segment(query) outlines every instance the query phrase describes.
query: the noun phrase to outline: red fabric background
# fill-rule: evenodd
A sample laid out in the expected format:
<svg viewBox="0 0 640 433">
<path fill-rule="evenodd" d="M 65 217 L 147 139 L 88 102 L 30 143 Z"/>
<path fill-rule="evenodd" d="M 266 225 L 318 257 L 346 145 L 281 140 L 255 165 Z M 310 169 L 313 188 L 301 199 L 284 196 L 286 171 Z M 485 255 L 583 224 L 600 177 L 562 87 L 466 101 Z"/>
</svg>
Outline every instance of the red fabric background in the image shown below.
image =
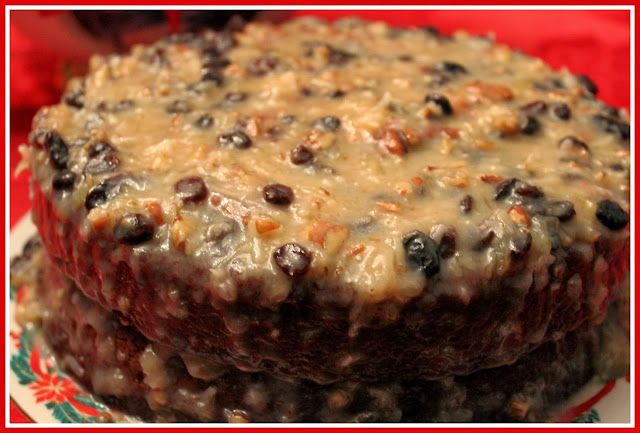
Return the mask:
<svg viewBox="0 0 640 433">
<path fill-rule="evenodd" d="M 297 16 L 310 14 L 332 19 L 347 15 L 356 15 L 369 19 L 384 20 L 396 25 L 434 25 L 446 33 L 459 29 L 465 29 L 471 33 L 480 34 L 494 33 L 498 41 L 543 59 L 555 68 L 566 67 L 574 73 L 588 74 L 600 88 L 599 97 L 609 104 L 628 109 L 630 101 L 630 31 L 628 11 L 300 11 L 292 13 Z M 11 85 L 10 162 L 12 173 L 18 161 L 17 145 L 25 141 L 33 114 L 38 106 L 58 100 L 63 78 L 61 66 L 64 61 L 33 43 L 27 35 L 12 25 L 10 34 L 11 66 Z M 11 180 L 10 195 L 10 222 L 12 226 L 30 209 L 27 181 L 27 173 Z M 15 422 L 28 422 L 12 402 L 10 418 Z"/>
</svg>

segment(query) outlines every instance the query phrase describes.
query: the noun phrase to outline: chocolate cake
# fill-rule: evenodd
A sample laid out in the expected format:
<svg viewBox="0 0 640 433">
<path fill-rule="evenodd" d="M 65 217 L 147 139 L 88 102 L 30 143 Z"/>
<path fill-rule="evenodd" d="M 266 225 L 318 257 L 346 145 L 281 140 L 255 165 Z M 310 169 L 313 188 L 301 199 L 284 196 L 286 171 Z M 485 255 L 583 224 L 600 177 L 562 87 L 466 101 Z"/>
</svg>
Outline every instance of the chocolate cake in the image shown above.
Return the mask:
<svg viewBox="0 0 640 433">
<path fill-rule="evenodd" d="M 149 46 L 135 46 L 129 54 L 92 58 L 87 76 L 71 80 L 60 104 L 39 110 L 23 155 L 32 172 L 33 216 L 50 264 L 73 282 L 68 294 L 127 324 L 122 331 L 136 356 L 153 346 L 229 367 L 235 377 L 258 377 L 275 387 L 282 380 L 301 386 L 319 411 L 322 392 L 351 382 L 363 387 L 431 386 L 515 371 L 546 353 L 572 353 L 561 363 L 592 349 L 580 339 L 601 325 L 629 269 L 629 230 L 630 128 L 625 113 L 596 100 L 597 88 L 587 77 L 551 69 L 541 61 L 484 38 L 460 32 L 448 37 L 431 29 L 402 29 L 350 19 L 329 24 L 309 18 L 279 24 L 249 23 L 243 30 L 174 35 Z M 61 354 L 71 346 L 63 321 L 47 332 Z M 468 420 L 508 418 L 507 412 L 471 408 Z M 402 395 L 393 393 L 394 410 L 375 419 L 405 419 Z M 141 387 L 139 368 L 131 370 L 133 390 Z M 216 411 L 208 415 L 188 414 L 197 419 L 222 419 Z M 582 379 L 590 371 L 584 362 L 577 369 Z M 326 419 L 318 411 L 298 419 Z M 438 419 L 418 410 L 415 418 Z M 273 421 L 284 415 L 270 412 Z"/>
<path fill-rule="evenodd" d="M 61 366 L 95 394 L 113 407 L 138 416 L 147 421 L 178 422 L 430 422 L 545 421 L 561 415 L 557 406 L 590 378 L 598 368 L 599 354 L 608 343 L 618 341 L 621 327 L 614 311 L 608 317 L 606 330 L 581 328 L 556 341 L 551 341 L 522 357 L 513 365 L 483 370 L 464 377 L 451 377 L 436 381 L 397 378 L 387 382 L 360 382 L 347 380 L 325 385 L 302 379 L 285 379 L 261 372 L 244 372 L 206 357 L 194 355 L 147 339 L 119 313 L 106 310 L 89 299 L 36 246 L 14 266 L 14 283 L 25 287 L 22 297 L 32 321 L 39 323 Z M 610 363 L 616 357 L 606 356 Z"/>
</svg>

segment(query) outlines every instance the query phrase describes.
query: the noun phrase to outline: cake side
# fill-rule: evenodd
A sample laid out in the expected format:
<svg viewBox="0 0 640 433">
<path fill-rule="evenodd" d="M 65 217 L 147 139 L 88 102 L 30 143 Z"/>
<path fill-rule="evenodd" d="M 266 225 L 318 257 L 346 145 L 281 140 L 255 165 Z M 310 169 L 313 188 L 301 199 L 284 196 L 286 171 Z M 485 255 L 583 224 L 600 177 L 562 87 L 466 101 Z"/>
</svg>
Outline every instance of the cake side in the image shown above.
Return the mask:
<svg viewBox="0 0 640 433">
<path fill-rule="evenodd" d="M 379 381 L 374 383 L 343 381 L 324 386 L 305 380 L 282 379 L 265 373 L 250 373 L 147 340 L 119 314 L 107 311 L 86 297 L 47 257 L 35 253 L 21 269 L 13 268 L 12 281 L 22 287 L 20 306 L 29 306 L 28 314 L 19 313 L 21 323 L 36 322 L 40 326 L 60 365 L 106 403 L 149 421 L 164 422 L 427 422 L 547 421 L 556 414 L 556 408 L 595 373 L 594 363 L 604 348 L 600 331 L 580 329 L 556 341 L 547 343 L 508 366 L 484 370 L 465 377 L 450 377 L 440 381 L 406 380 Z M 618 326 L 611 317 L 606 323 L 612 329 Z"/>
</svg>

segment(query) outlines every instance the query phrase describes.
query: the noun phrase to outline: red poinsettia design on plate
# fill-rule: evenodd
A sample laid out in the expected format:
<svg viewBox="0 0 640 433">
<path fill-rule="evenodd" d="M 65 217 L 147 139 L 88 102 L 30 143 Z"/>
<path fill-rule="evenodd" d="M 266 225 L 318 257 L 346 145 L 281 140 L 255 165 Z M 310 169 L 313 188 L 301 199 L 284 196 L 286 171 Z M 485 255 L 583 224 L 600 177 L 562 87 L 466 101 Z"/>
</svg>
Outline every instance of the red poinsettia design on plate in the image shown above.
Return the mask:
<svg viewBox="0 0 640 433">
<path fill-rule="evenodd" d="M 37 403 L 48 402 L 61 404 L 67 402 L 81 412 L 89 416 L 96 416 L 100 413 L 95 409 L 85 405 L 76 400 L 76 396 L 80 391 L 78 387 L 69 378 L 60 376 L 56 371 L 52 374 L 48 373 L 53 369 L 54 361 L 52 357 L 40 358 L 40 351 L 38 346 L 34 346 L 31 353 L 30 364 L 33 373 L 38 379 L 28 387 L 35 391 L 34 394 Z M 45 369 L 43 372 L 42 365 L 44 364 Z"/>
<path fill-rule="evenodd" d="M 94 422 L 98 416 L 104 413 L 106 407 L 90 398 L 73 380 L 59 371 L 53 356 L 42 354 L 40 348 L 39 341 L 34 341 L 33 335 L 29 332 L 21 334 L 17 332 L 11 337 L 19 339 L 18 352 L 12 356 L 12 369 L 19 379 L 20 383 L 32 390 L 36 403 L 43 404 L 52 411 L 53 417 L 62 422 Z"/>
<path fill-rule="evenodd" d="M 78 391 L 78 389 L 70 379 L 52 375 L 44 375 L 37 381 L 29 386 L 30 389 L 34 390 L 34 395 L 38 403 L 46 401 L 55 401 L 57 404 L 66 401 L 74 402 L 73 397 Z"/>
</svg>

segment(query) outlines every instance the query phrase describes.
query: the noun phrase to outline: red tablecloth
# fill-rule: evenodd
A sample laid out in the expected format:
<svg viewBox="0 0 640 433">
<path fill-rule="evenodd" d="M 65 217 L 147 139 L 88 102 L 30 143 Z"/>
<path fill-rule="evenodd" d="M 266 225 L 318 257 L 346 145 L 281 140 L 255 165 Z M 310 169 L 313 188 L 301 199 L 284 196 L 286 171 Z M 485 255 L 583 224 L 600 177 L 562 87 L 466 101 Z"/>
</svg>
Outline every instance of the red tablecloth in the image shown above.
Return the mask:
<svg viewBox="0 0 640 433">
<path fill-rule="evenodd" d="M 599 97 L 610 104 L 628 109 L 630 100 L 630 37 L 629 12 L 625 11 L 303 11 L 293 13 L 299 15 L 313 14 L 332 19 L 347 15 L 357 15 L 369 19 L 381 19 L 397 25 L 434 25 L 446 33 L 459 29 L 465 29 L 472 33 L 485 34 L 492 31 L 499 42 L 506 43 L 529 54 L 540 57 L 556 68 L 567 66 L 572 72 L 589 74 L 600 89 Z M 11 31 L 11 117 L 10 164 L 12 173 L 18 161 L 17 145 L 25 141 L 31 118 L 36 109 L 33 105 L 49 100 L 61 83 L 59 61 L 33 44 L 27 36 L 12 26 Z M 11 180 L 10 191 L 10 222 L 12 227 L 30 208 L 27 181 L 27 173 Z M 10 417 L 13 422 L 28 422 L 12 403 Z"/>
</svg>

